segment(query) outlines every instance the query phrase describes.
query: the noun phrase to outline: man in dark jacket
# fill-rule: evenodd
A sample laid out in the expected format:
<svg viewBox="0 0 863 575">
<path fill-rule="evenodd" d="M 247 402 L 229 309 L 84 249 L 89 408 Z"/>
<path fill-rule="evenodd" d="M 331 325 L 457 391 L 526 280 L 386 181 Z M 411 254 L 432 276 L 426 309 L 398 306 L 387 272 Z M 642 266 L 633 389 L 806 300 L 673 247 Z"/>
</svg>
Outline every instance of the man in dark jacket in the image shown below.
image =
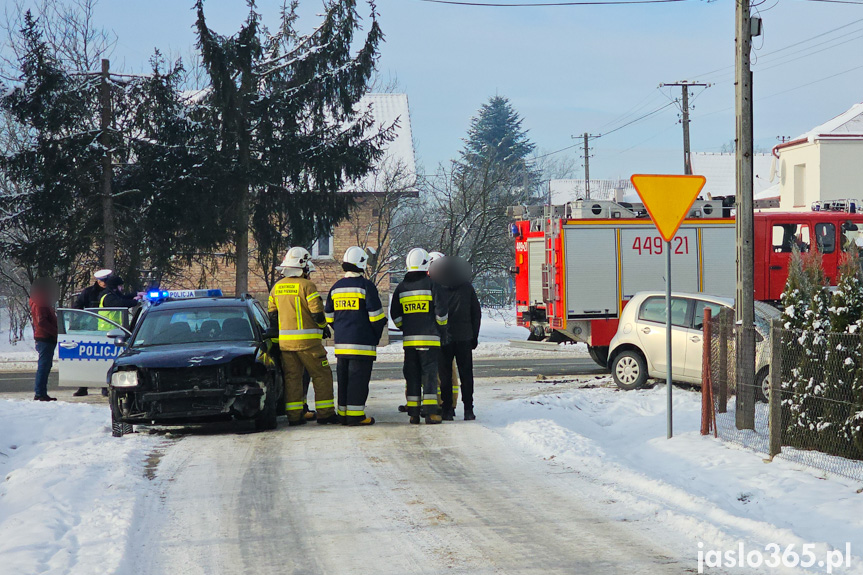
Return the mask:
<svg viewBox="0 0 863 575">
<path fill-rule="evenodd" d="M 452 365 L 455 358 L 461 383 L 461 392 L 464 409 L 464 419 L 468 421 L 475 419 L 473 401 L 474 381 L 473 376 L 472 351 L 477 347 L 481 321 L 481 309 L 479 301 L 471 282 L 471 273 L 470 264 L 458 257 L 445 257 L 433 263 L 432 276 L 434 281 L 441 285 L 448 301 L 448 340 L 440 349 L 439 376 L 444 420 L 453 420 L 455 410 L 453 401 L 454 387 Z"/>
<path fill-rule="evenodd" d="M 397 287 L 392 297 L 390 315 L 394 323 L 403 333 L 404 365 L 403 371 L 406 382 L 407 411 L 412 424 L 419 424 L 423 415 L 427 424 L 438 424 L 442 421 L 437 396 L 437 382 L 438 358 L 441 341 L 446 339 L 447 309 L 445 298 L 440 287 L 428 278 L 429 254 L 421 248 L 414 248 L 408 255 L 406 261 L 407 275 Z"/>
<path fill-rule="evenodd" d="M 78 295 L 73 305 L 75 309 L 83 310 L 89 308 L 95 308 L 99 307 L 99 302 L 100 294 L 104 291 L 107 286 L 106 282 L 113 272 L 109 269 L 102 269 L 94 273 L 94 283 L 81 291 Z M 79 387 L 73 394 L 75 397 L 88 396 L 88 387 Z"/>
<path fill-rule="evenodd" d="M 39 401 L 55 401 L 57 398 L 50 397 L 47 392 L 47 384 L 57 343 L 58 329 L 58 321 L 54 306 L 57 295 L 56 282 L 49 278 L 37 278 L 32 285 L 29 302 L 36 350 L 38 354 L 38 361 L 34 387 L 35 391 L 34 400 Z"/>
</svg>

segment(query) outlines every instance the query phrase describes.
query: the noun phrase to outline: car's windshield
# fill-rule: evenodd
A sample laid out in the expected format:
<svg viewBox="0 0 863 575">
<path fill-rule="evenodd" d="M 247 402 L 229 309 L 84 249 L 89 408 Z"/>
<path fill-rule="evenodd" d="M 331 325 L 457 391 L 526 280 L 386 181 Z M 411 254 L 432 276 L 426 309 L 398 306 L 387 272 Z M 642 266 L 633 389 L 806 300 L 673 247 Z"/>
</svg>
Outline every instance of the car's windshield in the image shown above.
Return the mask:
<svg viewBox="0 0 863 575">
<path fill-rule="evenodd" d="M 211 307 L 209 308 L 195 308 L 152 310 L 145 316 L 130 346 L 139 347 L 174 344 L 238 341 L 248 341 L 254 339 L 253 332 L 248 312 L 244 307 Z"/>
</svg>

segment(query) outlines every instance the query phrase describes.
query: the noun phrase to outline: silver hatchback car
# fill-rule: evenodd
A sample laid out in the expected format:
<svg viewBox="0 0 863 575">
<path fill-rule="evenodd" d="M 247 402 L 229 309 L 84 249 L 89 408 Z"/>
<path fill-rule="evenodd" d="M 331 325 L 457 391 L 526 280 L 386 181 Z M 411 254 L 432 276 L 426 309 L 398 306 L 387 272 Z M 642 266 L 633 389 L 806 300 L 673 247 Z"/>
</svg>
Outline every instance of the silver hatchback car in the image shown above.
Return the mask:
<svg viewBox="0 0 863 575">
<path fill-rule="evenodd" d="M 609 364 L 614 381 L 619 388 L 625 390 L 637 389 L 644 386 L 648 378 L 667 379 L 666 352 L 666 304 L 664 292 L 638 292 L 627 304 L 622 313 L 617 331 L 609 345 Z M 702 380 L 703 335 L 702 326 L 705 308 L 709 308 L 715 317 L 724 308 L 733 308 L 734 303 L 732 299 L 702 294 L 672 293 L 671 311 L 672 329 L 672 376 L 674 381 L 700 385 Z M 756 330 L 756 377 L 762 397 L 766 399 L 769 381 L 769 337 L 770 321 L 781 313 L 765 303 L 756 302 L 755 326 Z"/>
</svg>

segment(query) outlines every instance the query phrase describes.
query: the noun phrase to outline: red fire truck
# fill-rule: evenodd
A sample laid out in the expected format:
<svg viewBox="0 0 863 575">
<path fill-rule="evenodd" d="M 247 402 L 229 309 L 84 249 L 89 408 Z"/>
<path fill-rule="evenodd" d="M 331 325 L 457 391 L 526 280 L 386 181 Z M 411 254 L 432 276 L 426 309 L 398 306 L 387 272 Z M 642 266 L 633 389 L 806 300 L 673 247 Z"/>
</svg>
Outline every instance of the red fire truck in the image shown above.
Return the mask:
<svg viewBox="0 0 863 575">
<path fill-rule="evenodd" d="M 638 291 L 665 289 L 665 245 L 642 204 L 605 201 L 580 200 L 560 206 L 510 207 L 510 214 L 516 221 L 510 226 L 516 249 L 515 264 L 511 269 L 515 279 L 518 323 L 531 330 L 530 339 L 558 342 L 585 342 L 593 359 L 605 367 L 609 343 L 617 329 L 619 316 L 627 301 Z M 805 252 L 815 248 L 822 253 L 825 272 L 834 286 L 841 252 L 849 242 L 863 243 L 863 213 L 858 213 L 859 202 L 844 200 L 813 205 L 812 211 L 788 212 L 761 209 L 755 213 L 755 299 L 777 303 L 785 285 L 793 245 Z M 733 199 L 697 200 L 670 245 L 672 252 L 672 289 L 681 292 L 698 292 L 734 298 L 736 290 L 736 240 Z"/>
</svg>

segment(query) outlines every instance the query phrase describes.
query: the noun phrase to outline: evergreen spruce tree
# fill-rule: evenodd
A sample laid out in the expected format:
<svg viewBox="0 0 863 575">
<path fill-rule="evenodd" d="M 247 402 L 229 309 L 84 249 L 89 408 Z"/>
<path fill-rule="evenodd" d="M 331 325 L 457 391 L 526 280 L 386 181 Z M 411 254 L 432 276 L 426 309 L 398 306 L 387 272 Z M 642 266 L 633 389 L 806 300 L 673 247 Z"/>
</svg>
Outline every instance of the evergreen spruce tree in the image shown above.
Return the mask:
<svg viewBox="0 0 863 575">
<path fill-rule="evenodd" d="M 28 10 L 24 16 L 21 33 L 24 50 L 19 62 L 22 80 L 0 99 L 0 105 L 13 125 L 5 129 L 19 129 L 26 137 L 21 149 L 3 151 L 0 162 L 4 184 L 0 199 L 0 213 L 5 218 L 0 227 L 0 259 L 8 259 L 24 270 L 31 281 L 38 276 L 50 276 L 57 279 L 64 294 L 73 282 L 76 266 L 91 250 L 94 243 L 93 231 L 98 228 L 99 214 L 94 208 L 100 169 L 101 150 L 93 143 L 97 135 L 93 123 L 98 85 L 90 78 L 66 74 L 47 42 L 37 20 Z"/>
<path fill-rule="evenodd" d="M 286 247 L 291 244 L 308 245 L 347 215 L 354 202 L 348 194 L 339 194 L 346 182 L 360 178 L 372 168 L 386 141 L 392 137 L 390 129 L 375 130 L 371 111 L 358 107 L 373 74 L 382 35 L 373 3 L 369 29 L 357 52 L 352 51 L 361 21 L 357 11 L 357 0 L 327 0 L 321 24 L 310 34 L 301 37 L 295 29 L 297 0 L 283 10 L 279 28 L 271 35 L 261 23 L 254 0 L 248 0 L 249 16 L 237 33 L 229 37 L 217 34 L 207 26 L 203 0 L 196 0 L 198 45 L 212 87 L 202 104 L 211 124 L 217 127 L 210 156 L 231 199 L 225 211 L 233 216 L 231 223 L 237 270 L 236 291 L 246 291 L 248 282 L 250 229 L 255 238 L 264 275 L 270 282 Z"/>
</svg>

